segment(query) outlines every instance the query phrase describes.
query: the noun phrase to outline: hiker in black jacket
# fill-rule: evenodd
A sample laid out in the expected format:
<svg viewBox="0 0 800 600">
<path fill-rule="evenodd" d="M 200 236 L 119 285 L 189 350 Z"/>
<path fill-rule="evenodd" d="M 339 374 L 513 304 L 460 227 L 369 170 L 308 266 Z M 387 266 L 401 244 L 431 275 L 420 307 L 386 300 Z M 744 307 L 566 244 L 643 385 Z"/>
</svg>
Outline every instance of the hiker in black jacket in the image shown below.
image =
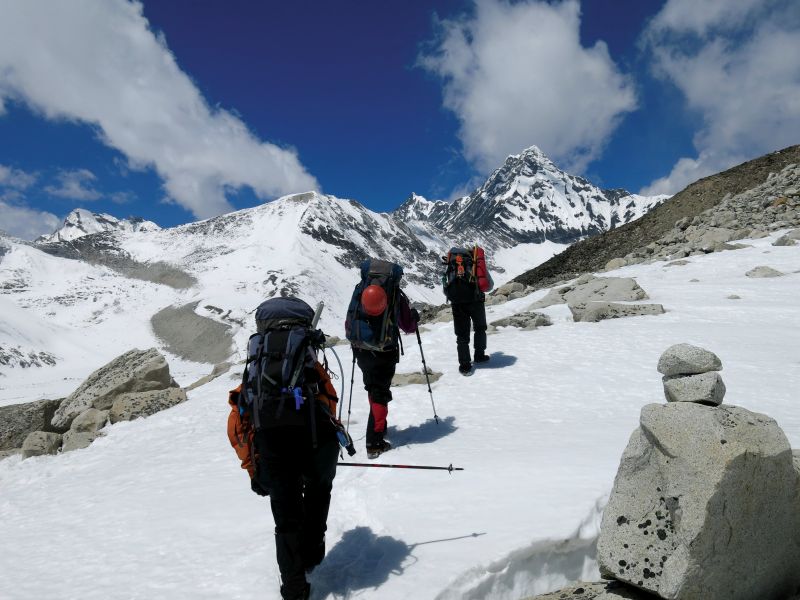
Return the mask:
<svg viewBox="0 0 800 600">
<path fill-rule="evenodd" d="M 444 292 L 452 307 L 454 329 L 457 341 L 457 351 L 459 366 L 459 372 L 463 375 L 471 375 L 473 366 L 470 351 L 470 328 L 474 329 L 474 363 L 489 362 L 490 356 L 486 354 L 487 339 L 486 334 L 487 328 L 484 291 L 489 291 L 493 285 L 485 263 L 483 251 L 479 246 L 468 248 L 453 247 L 442 259 L 446 269 L 442 279 Z"/>
</svg>

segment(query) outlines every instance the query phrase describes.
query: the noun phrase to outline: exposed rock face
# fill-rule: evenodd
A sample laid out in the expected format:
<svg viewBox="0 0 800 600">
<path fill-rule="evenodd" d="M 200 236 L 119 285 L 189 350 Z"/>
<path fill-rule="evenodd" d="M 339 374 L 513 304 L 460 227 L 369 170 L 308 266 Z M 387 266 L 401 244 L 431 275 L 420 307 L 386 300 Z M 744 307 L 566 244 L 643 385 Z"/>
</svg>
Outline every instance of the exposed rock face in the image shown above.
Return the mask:
<svg viewBox="0 0 800 600">
<path fill-rule="evenodd" d="M 67 428 L 77 416 L 90 408 L 102 410 L 109 409 L 117 396 L 127 392 L 137 392 L 163 389 L 177 386 L 170 374 L 168 365 L 164 357 L 154 348 L 144 351 L 134 349 L 120 356 L 91 374 L 61 405 L 51 421 L 55 427 Z"/>
<path fill-rule="evenodd" d="M 172 388 L 152 391 L 125 393 L 118 397 L 114 402 L 109 413 L 111 423 L 126 421 L 149 416 L 183 402 L 187 399 L 185 391 L 179 388 Z"/>
<path fill-rule="evenodd" d="M 663 314 L 665 311 L 661 304 L 627 304 L 611 302 L 595 301 L 581 304 L 569 304 L 569 308 L 573 316 L 574 322 L 597 322 L 602 320 L 634 316 L 653 315 Z"/>
<path fill-rule="evenodd" d="M 758 266 L 745 273 L 746 276 L 752 278 L 766 278 L 779 277 L 785 274 L 772 268 L 768 266 Z"/>
<path fill-rule="evenodd" d="M 172 306 L 164 308 L 151 318 L 151 324 L 154 332 L 170 352 L 188 360 L 196 362 L 217 364 L 225 361 L 231 356 L 233 341 L 230 331 L 230 326 L 200 315 L 195 312 L 199 301 L 181 306 Z"/>
<path fill-rule="evenodd" d="M 700 374 L 712 371 L 718 371 L 722 369 L 722 364 L 717 355 L 710 351 L 690 344 L 683 343 L 671 346 L 664 351 L 659 360 L 657 371 L 665 376 L 688 375 Z"/>
<path fill-rule="evenodd" d="M 800 519 L 796 508 L 800 483 L 789 443 L 778 425 L 768 417 L 735 406 L 709 407 L 691 403 L 650 404 L 641 409 L 640 426 L 633 434 L 624 453 L 607 508 L 604 513 L 598 545 L 598 560 L 602 574 L 631 584 L 671 600 L 751 600 L 755 598 L 786 598 L 800 585 Z"/>
<path fill-rule="evenodd" d="M 70 429 L 63 436 L 62 452 L 66 452 L 86 448 L 98 437 L 98 433 L 81 432 Z"/>
<path fill-rule="evenodd" d="M 50 422 L 56 410 L 60 404 L 62 400 L 42 400 L 34 402 L 0 407 L 0 450 L 8 450 L 21 448 L 28 434 L 35 431 L 46 431 L 51 429 Z"/>
<path fill-rule="evenodd" d="M 533 330 L 539 327 L 552 325 L 552 321 L 550 317 L 544 314 L 532 311 L 528 311 L 497 320 L 490 323 L 486 331 L 496 331 L 498 327 L 513 327 L 520 328 L 524 330 Z"/>
<path fill-rule="evenodd" d="M 62 440 L 62 435 L 57 433 L 49 432 L 36 431 L 29 434 L 25 439 L 22 445 L 22 455 L 23 459 L 35 456 L 56 454 L 61 446 Z"/>
</svg>

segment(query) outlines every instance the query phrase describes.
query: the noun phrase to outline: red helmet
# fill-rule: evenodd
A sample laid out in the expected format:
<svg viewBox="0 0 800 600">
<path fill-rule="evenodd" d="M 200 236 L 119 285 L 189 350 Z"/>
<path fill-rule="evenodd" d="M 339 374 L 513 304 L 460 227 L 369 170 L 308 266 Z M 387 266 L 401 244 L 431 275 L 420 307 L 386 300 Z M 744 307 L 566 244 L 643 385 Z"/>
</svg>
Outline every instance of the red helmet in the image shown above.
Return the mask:
<svg viewBox="0 0 800 600">
<path fill-rule="evenodd" d="M 379 316 L 385 311 L 388 305 L 388 299 L 385 290 L 379 285 L 373 284 L 366 287 L 361 294 L 361 303 L 364 310 L 369 316 Z"/>
</svg>

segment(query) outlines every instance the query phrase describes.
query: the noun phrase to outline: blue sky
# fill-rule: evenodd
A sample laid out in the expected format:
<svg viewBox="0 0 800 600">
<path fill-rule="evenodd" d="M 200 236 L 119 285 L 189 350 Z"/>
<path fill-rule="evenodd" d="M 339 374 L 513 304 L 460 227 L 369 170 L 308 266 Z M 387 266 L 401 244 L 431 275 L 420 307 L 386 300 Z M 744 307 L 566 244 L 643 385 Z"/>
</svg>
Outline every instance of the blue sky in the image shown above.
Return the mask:
<svg viewBox="0 0 800 600">
<path fill-rule="evenodd" d="M 260 203 L 284 194 L 314 189 L 359 201 L 375 210 L 392 210 L 413 191 L 435 200 L 471 192 L 507 155 L 537 144 L 561 167 L 601 185 L 651 193 L 677 191 L 691 181 L 766 152 L 800 142 L 800 4 L 792 0 L 522 0 L 354 1 L 310 2 L 78 0 L 70 3 L 52 1 L 48 11 L 24 2 L 0 5 L 0 229 L 28 239 L 51 229 L 75 206 L 121 216 L 140 215 L 165 227 Z"/>
</svg>

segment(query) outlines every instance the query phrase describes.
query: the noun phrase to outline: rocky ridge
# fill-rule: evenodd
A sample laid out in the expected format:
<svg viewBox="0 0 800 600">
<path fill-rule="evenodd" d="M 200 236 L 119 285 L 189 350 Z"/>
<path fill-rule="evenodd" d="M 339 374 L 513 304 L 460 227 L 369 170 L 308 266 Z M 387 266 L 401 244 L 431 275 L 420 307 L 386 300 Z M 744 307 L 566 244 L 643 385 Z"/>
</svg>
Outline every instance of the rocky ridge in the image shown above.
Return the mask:
<svg viewBox="0 0 800 600">
<path fill-rule="evenodd" d="M 614 259 L 615 268 L 631 262 L 641 262 L 654 258 L 663 246 L 677 253 L 684 250 L 689 254 L 722 248 L 712 229 L 730 229 L 737 232 L 727 241 L 746 235 L 745 231 L 750 228 L 753 234 L 791 226 L 796 221 L 798 208 L 789 192 L 797 189 L 800 158 L 800 144 L 752 160 L 715 175 L 697 181 L 639 219 L 604 233 L 578 242 L 539 266 L 515 278 L 518 282 L 537 289 L 575 278 L 586 272 L 601 271 Z M 675 230 L 676 226 L 684 232 L 691 226 L 690 236 L 699 237 L 688 241 L 698 247 L 686 247 Z M 725 207 L 715 210 L 725 200 Z M 763 203 L 756 208 L 754 201 Z M 723 240 L 728 233 L 722 232 Z"/>
</svg>

